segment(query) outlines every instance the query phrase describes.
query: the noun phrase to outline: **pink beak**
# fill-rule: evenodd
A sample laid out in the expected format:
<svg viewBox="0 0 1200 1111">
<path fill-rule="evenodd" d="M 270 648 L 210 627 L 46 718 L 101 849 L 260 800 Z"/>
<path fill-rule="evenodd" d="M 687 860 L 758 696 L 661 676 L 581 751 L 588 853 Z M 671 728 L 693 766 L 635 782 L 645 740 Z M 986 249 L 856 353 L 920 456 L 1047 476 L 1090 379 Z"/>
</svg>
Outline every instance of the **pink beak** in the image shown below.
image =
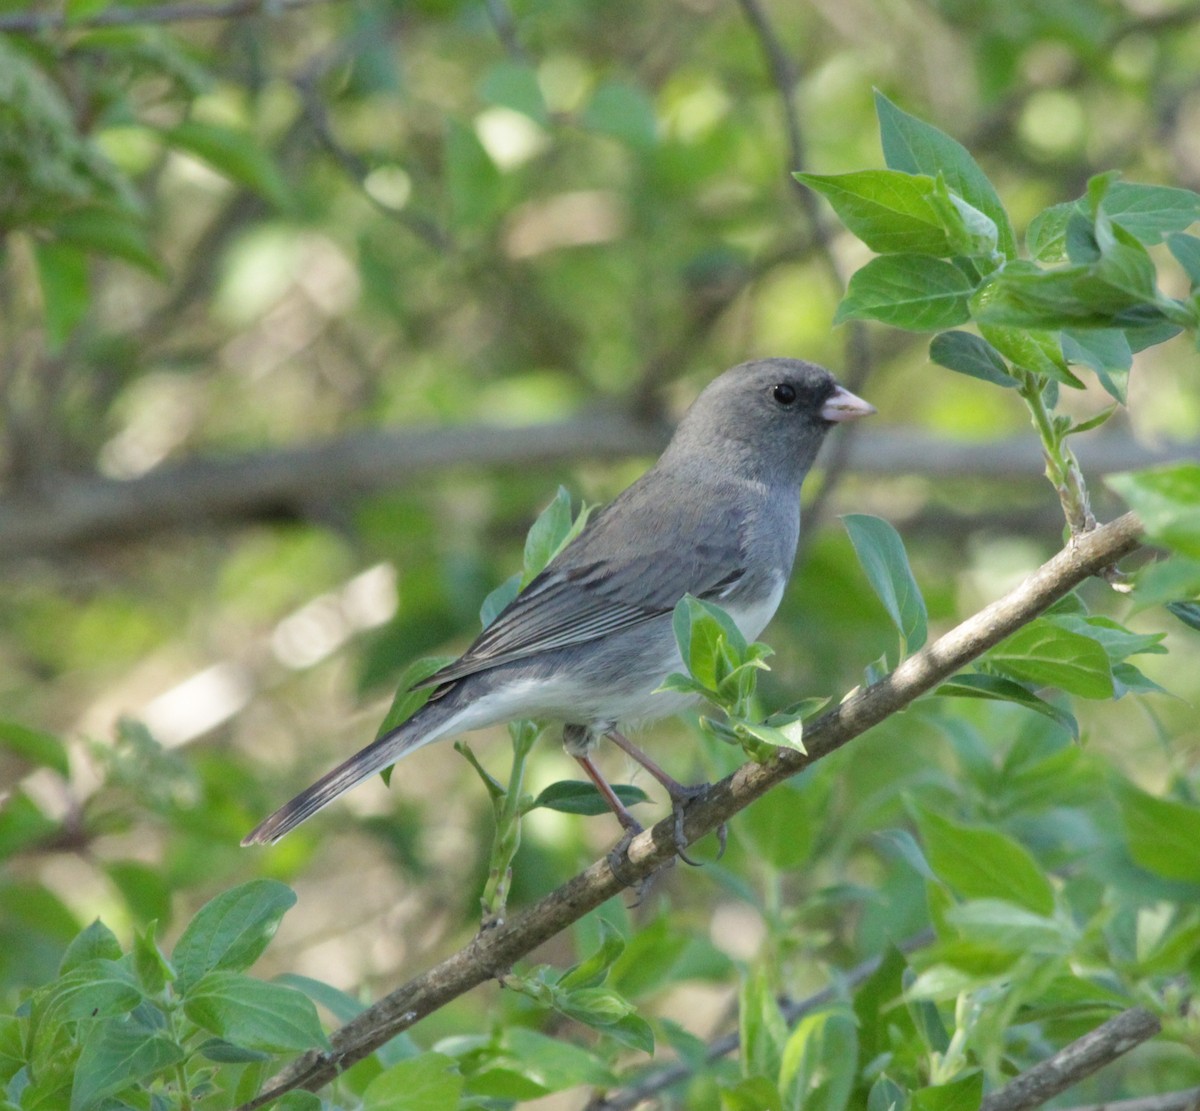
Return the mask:
<svg viewBox="0 0 1200 1111">
<path fill-rule="evenodd" d="M 859 419 L 877 412 L 875 407 L 839 385 L 823 405 L 820 411 L 820 417 L 831 422 L 845 422 Z"/>
</svg>

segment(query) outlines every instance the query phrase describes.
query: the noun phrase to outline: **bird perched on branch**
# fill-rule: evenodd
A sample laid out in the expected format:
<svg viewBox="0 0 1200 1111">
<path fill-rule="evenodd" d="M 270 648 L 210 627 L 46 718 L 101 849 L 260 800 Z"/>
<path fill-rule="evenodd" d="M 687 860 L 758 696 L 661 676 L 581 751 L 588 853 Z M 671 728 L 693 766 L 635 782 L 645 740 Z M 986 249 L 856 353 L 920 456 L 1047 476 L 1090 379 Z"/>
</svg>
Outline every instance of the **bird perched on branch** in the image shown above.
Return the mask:
<svg viewBox="0 0 1200 1111">
<path fill-rule="evenodd" d="M 406 721 L 388 731 L 266 818 L 242 844 L 273 843 L 343 793 L 408 753 L 439 738 L 523 718 L 562 723 L 564 745 L 601 792 L 628 834 L 641 829 L 593 763 L 594 746 L 606 735 L 646 767 L 670 794 L 677 818 L 677 841 L 682 837 L 682 805 L 699 790 L 679 784 L 625 738 L 618 726 L 669 716 L 686 706 L 690 696 L 656 690 L 669 673 L 684 670 L 672 628 L 673 609 L 685 594 L 716 603 L 730 615 L 748 641 L 756 639 L 778 608 L 795 557 L 800 525 L 800 487 L 831 427 L 875 412 L 872 406 L 840 386 L 826 369 L 804 361 L 775 358 L 744 363 L 720 375 L 695 399 L 657 463 L 608 505 L 592 514 L 582 531 L 510 603 L 459 658 L 424 681 L 432 690 L 429 700 Z"/>
</svg>

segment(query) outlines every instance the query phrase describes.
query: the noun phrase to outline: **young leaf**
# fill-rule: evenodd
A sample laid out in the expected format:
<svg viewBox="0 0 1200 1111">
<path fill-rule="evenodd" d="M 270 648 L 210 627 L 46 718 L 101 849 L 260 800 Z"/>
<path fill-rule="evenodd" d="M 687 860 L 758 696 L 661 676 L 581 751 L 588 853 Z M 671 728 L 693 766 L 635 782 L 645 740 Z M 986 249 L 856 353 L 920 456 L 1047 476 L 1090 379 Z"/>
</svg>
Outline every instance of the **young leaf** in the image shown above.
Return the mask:
<svg viewBox="0 0 1200 1111">
<path fill-rule="evenodd" d="M 927 635 L 927 615 L 924 600 L 910 568 L 902 540 L 894 527 L 882 519 L 867 515 L 850 514 L 842 518 L 860 563 L 868 579 L 903 638 L 908 652 L 916 651 L 924 645 Z"/>
<path fill-rule="evenodd" d="M 289 191 L 281 175 L 262 145 L 251 134 L 221 125 L 189 120 L 177 125 L 164 133 L 164 137 L 170 145 L 193 155 L 227 178 L 252 190 L 279 208 L 287 208 L 290 202 Z"/>
<path fill-rule="evenodd" d="M 1078 723 L 1072 714 L 1042 699 L 1020 683 L 1001 676 L 983 673 L 963 673 L 940 685 L 934 693 L 939 696 L 962 697 L 1007 701 L 1023 706 L 1056 722 L 1069 732 L 1076 741 L 1080 736 Z"/>
<path fill-rule="evenodd" d="M 237 972 L 218 970 L 208 973 L 189 987 L 184 998 L 184 1012 L 192 1022 L 237 1046 L 274 1053 L 329 1046 L 312 1001 L 301 992 L 285 986 L 252 979 Z"/>
<path fill-rule="evenodd" d="M 957 253 L 947 232 L 945 216 L 934 200 L 937 185 L 933 177 L 883 170 L 875 170 L 832 175 L 794 173 L 795 179 L 815 190 L 829 201 L 843 224 L 872 250 L 881 254 L 908 253 L 944 257 Z"/>
<path fill-rule="evenodd" d="M 634 85 L 616 82 L 605 82 L 599 86 L 591 100 L 582 112 L 581 121 L 585 127 L 617 139 L 635 149 L 649 150 L 657 144 L 657 122 L 653 103 L 642 89 Z"/>
<path fill-rule="evenodd" d="M 376 734 L 377 739 L 407 720 L 430 698 L 434 688 L 419 684 L 453 661 L 453 657 L 445 656 L 422 657 L 408 666 L 399 678 L 397 690 L 392 703 Z"/>
<path fill-rule="evenodd" d="M 984 1077 L 982 1071 L 975 1070 L 946 1084 L 923 1088 L 913 1092 L 908 1111 L 977 1111 L 983 1100 L 983 1085 Z"/>
<path fill-rule="evenodd" d="M 1144 868 L 1166 879 L 1194 883 L 1200 882 L 1200 808 L 1177 801 L 1158 798 L 1143 792 L 1126 783 L 1121 783 L 1116 791 L 1122 818 L 1129 837 L 1129 850 L 1135 862 Z"/>
<path fill-rule="evenodd" d="M 746 657 L 747 647 L 745 639 L 731 617 L 720 607 L 686 594 L 676 605 L 673 614 L 673 631 L 683 659 L 691 676 L 708 691 L 716 692 L 718 687 Z"/>
<path fill-rule="evenodd" d="M 948 331 L 935 336 L 930 345 L 930 360 L 948 369 L 1004 387 L 1015 387 L 1018 381 L 1007 372 L 1007 365 L 997 350 L 984 339 L 971 333 L 959 331 Z"/>
<path fill-rule="evenodd" d="M 79 249 L 66 243 L 45 242 L 35 244 L 34 252 L 41 291 L 47 341 L 51 352 L 60 349 L 70 334 L 83 318 L 91 302 L 87 255 Z"/>
<path fill-rule="evenodd" d="M 453 1058 L 437 1052 L 425 1052 L 391 1066 L 372 1079 L 363 1093 L 361 1105 L 362 1111 L 426 1111 L 433 1108 L 450 1108 L 458 1106 L 464 1082 L 457 1063 Z"/>
<path fill-rule="evenodd" d="M 1200 219 L 1200 194 L 1180 188 L 1113 181 L 1105 191 L 1101 205 L 1104 213 L 1142 243 L 1150 246 L 1160 243 L 1171 233 L 1181 232 Z"/>
<path fill-rule="evenodd" d="M 1085 698 L 1101 699 L 1114 697 L 1114 690 L 1109 659 L 1103 648 L 1095 639 L 1060 627 L 1045 619 L 1038 619 L 1024 627 L 990 651 L 985 658 L 989 667 L 1023 681 L 1040 686 L 1053 686 Z"/>
<path fill-rule="evenodd" d="M 186 927 L 173 950 L 173 963 L 177 971 L 179 992 L 186 994 L 201 977 L 214 970 L 242 970 L 251 966 L 261 954 L 273 936 L 283 915 L 296 901 L 296 894 L 284 884 L 273 880 L 254 880 L 222 893 L 205 904 Z"/>
<path fill-rule="evenodd" d="M 999 250 L 1009 259 L 1016 258 L 1016 240 L 1007 214 L 994 187 L 964 146 L 933 126 L 904 112 L 876 90 L 875 100 L 885 160 L 889 168 L 911 174 L 942 175 L 950 189 L 990 218 L 996 224 Z"/>
<path fill-rule="evenodd" d="M 1093 369 L 1106 391 L 1120 404 L 1126 404 L 1127 382 L 1132 363 L 1133 354 L 1124 332 L 1116 328 L 1108 329 L 1065 330 L 1061 333 L 1063 356 L 1071 363 L 1086 365 Z"/>
<path fill-rule="evenodd" d="M 11 721 L 0 720 L 0 748 L 6 749 L 28 762 L 50 768 L 64 778 L 69 777 L 69 762 L 65 746 L 57 736 Z"/>
<path fill-rule="evenodd" d="M 1078 213 L 1076 202 L 1067 202 L 1050 206 L 1032 219 L 1026 233 L 1026 247 L 1032 259 L 1041 262 L 1058 262 L 1067 258 L 1066 231 L 1070 218 Z"/>
<path fill-rule="evenodd" d="M 560 486 L 554 499 L 538 517 L 528 532 L 524 552 L 524 571 L 521 586 L 527 585 L 585 526 L 589 513 L 588 507 L 582 507 L 578 515 L 572 516 L 570 493 Z"/>
<path fill-rule="evenodd" d="M 506 60 L 497 63 L 488 70 L 480 85 L 480 97 L 486 101 L 504 106 L 518 112 L 543 125 L 549 121 L 548 111 L 538 80 L 536 70 L 529 64 Z"/>
<path fill-rule="evenodd" d="M 557 980 L 557 987 L 570 990 L 599 986 L 607 977 L 609 969 L 625 950 L 625 938 L 607 919 L 599 918 L 599 941 L 596 949 L 587 957 L 563 973 Z"/>
<path fill-rule="evenodd" d="M 1145 526 L 1149 537 L 1193 558 L 1200 558 L 1200 463 L 1185 462 L 1141 471 L 1110 475 L 1104 480 L 1135 510 Z"/>
<path fill-rule="evenodd" d="M 609 805 L 594 785 L 586 781 L 559 781 L 548 786 L 529 804 L 528 810 L 543 808 L 564 813 L 592 816 L 609 813 Z M 627 784 L 612 785 L 614 792 L 624 805 L 629 806 L 648 801 L 650 797 L 638 787 Z"/>
<path fill-rule="evenodd" d="M 1043 869 L 1021 844 L 995 829 L 961 825 L 929 810 L 915 809 L 915 816 L 930 865 L 941 879 L 966 899 L 986 899 L 1007 900 L 1045 918 L 1054 912 L 1054 894 Z"/>
<path fill-rule="evenodd" d="M 185 1050 L 166 1034 L 153 1034 L 140 1025 L 116 1018 L 92 1028 L 84 1041 L 75 1070 L 71 1094 L 70 1111 L 91 1111 L 109 1098 L 147 1080 L 181 1062 L 185 1056 Z"/>
<path fill-rule="evenodd" d="M 1173 256 L 1183 269 L 1188 278 L 1193 290 L 1200 285 L 1200 238 L 1180 233 L 1175 233 L 1167 237 L 1167 244 Z"/>
<path fill-rule="evenodd" d="M 123 956 L 121 945 L 115 935 L 98 917 L 70 942 L 60 963 L 59 970 L 60 976 L 89 961 L 98 960 L 117 961 Z"/>
<path fill-rule="evenodd" d="M 962 271 L 951 263 L 924 255 L 894 254 L 874 258 L 851 277 L 846 294 L 835 315 L 835 324 L 850 319 L 871 319 L 913 331 L 931 331 L 966 323 L 970 318 L 968 300 L 974 286 Z"/>
</svg>

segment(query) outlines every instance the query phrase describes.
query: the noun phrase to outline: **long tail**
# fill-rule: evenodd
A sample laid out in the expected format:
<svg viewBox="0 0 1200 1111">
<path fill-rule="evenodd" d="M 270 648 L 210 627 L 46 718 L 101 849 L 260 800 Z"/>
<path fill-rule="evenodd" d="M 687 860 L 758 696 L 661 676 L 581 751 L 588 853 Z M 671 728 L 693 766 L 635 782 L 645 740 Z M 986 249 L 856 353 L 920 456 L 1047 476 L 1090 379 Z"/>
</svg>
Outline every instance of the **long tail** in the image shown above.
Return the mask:
<svg viewBox="0 0 1200 1111">
<path fill-rule="evenodd" d="M 453 730 L 462 709 L 448 699 L 427 704 L 412 717 L 359 751 L 261 822 L 240 842 L 244 846 L 274 843 L 343 793 L 413 750 L 436 739 Z"/>
</svg>

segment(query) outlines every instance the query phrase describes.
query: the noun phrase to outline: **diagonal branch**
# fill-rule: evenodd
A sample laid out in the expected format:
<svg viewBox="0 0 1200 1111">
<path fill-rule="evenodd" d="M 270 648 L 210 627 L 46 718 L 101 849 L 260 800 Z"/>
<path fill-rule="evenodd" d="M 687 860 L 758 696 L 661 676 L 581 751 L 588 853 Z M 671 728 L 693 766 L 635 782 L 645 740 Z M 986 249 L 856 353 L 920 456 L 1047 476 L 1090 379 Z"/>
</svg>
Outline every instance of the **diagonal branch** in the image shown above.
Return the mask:
<svg viewBox="0 0 1200 1111">
<path fill-rule="evenodd" d="M 1161 1026 L 1157 1016 L 1144 1008 L 1136 1007 L 1120 1013 L 1063 1048 L 1050 1057 L 1017 1076 L 1003 1088 L 985 1097 L 980 1111 L 1028 1111 L 1041 1105 L 1160 1032 Z"/>
<path fill-rule="evenodd" d="M 682 830 L 688 844 L 708 834 L 766 792 L 913 702 L 1093 575 L 1139 547 L 1143 525 L 1130 513 L 1077 539 L 1030 575 L 1022 584 L 904 662 L 881 681 L 855 691 L 809 726 L 805 736 L 808 754 L 781 750 L 769 763 L 746 763 L 689 804 Z M 264 1093 L 239 1110 L 254 1111 L 293 1089 L 318 1089 L 395 1036 L 455 998 L 490 979 L 498 977 L 540 945 L 630 885 L 637 884 L 672 859 L 676 851 L 675 821 L 669 816 L 633 840 L 624 851 L 602 859 L 524 911 L 478 935 L 470 944 L 387 996 L 332 1034 L 332 1051 L 308 1053 L 291 1065 Z"/>
</svg>

